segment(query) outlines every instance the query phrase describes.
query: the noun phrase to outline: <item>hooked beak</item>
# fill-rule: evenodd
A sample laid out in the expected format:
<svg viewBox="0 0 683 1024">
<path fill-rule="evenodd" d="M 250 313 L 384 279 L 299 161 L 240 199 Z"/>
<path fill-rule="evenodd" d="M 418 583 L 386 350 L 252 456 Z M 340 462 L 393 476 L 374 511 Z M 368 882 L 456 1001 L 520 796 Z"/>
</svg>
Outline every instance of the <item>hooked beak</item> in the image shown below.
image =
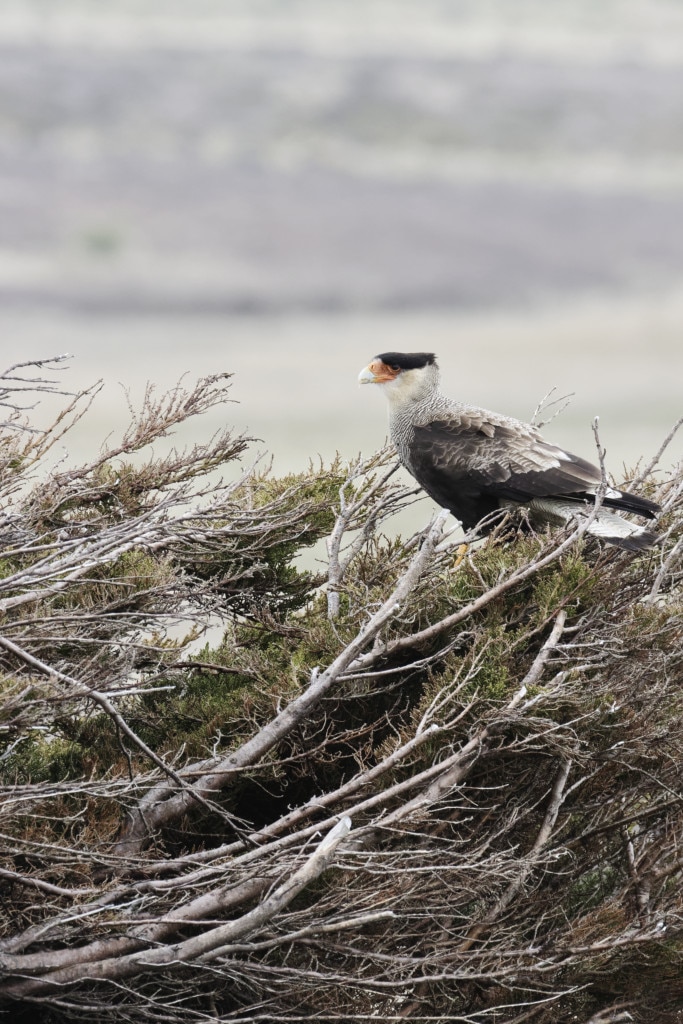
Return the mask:
<svg viewBox="0 0 683 1024">
<path fill-rule="evenodd" d="M 358 379 L 359 384 L 379 384 L 394 380 L 397 374 L 380 360 L 374 360 L 360 372 Z"/>
<path fill-rule="evenodd" d="M 360 373 L 358 379 L 359 384 L 375 383 L 377 379 L 375 373 L 371 370 L 370 366 L 366 366 Z"/>
</svg>

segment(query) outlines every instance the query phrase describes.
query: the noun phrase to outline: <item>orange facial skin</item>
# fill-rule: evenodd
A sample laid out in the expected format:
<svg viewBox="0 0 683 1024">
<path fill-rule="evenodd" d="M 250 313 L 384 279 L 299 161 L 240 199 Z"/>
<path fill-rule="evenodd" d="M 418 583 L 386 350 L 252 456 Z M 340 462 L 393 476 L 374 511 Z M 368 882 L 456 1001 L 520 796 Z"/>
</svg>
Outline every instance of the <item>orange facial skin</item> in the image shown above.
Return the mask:
<svg viewBox="0 0 683 1024">
<path fill-rule="evenodd" d="M 374 360 L 366 367 L 374 374 L 374 383 L 384 383 L 394 380 L 400 372 L 400 369 L 394 369 L 380 360 Z"/>
</svg>

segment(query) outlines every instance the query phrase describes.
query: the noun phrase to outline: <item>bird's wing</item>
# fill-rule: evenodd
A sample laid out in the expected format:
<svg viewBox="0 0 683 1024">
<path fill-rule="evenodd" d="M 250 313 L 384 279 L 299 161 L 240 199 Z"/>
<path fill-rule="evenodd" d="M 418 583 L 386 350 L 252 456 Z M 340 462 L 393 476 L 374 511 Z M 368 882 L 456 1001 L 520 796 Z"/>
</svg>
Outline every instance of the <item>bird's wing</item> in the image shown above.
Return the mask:
<svg viewBox="0 0 683 1024">
<path fill-rule="evenodd" d="M 431 494 L 436 481 L 448 489 L 461 487 L 497 498 L 525 502 L 537 497 L 583 493 L 594 490 L 601 480 L 600 472 L 596 466 L 548 442 L 531 426 L 479 410 L 465 410 L 438 416 L 428 422 L 415 426 L 410 455 L 416 477 Z"/>
</svg>

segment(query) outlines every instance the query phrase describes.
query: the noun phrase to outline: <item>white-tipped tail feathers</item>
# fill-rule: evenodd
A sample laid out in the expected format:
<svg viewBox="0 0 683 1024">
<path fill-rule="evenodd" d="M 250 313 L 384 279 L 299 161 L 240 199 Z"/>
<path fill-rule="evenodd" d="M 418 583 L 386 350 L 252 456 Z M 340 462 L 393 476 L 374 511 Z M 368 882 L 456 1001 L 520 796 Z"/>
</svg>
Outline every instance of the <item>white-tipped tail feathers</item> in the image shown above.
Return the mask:
<svg viewBox="0 0 683 1024">
<path fill-rule="evenodd" d="M 652 546 L 658 537 L 646 527 L 636 524 L 601 506 L 585 532 L 615 546 L 634 551 L 644 550 Z M 580 522 L 581 518 L 587 518 L 592 512 L 591 505 L 585 502 L 569 501 L 556 498 L 532 499 L 529 505 L 531 512 L 536 514 L 538 519 L 550 522 Z"/>
</svg>

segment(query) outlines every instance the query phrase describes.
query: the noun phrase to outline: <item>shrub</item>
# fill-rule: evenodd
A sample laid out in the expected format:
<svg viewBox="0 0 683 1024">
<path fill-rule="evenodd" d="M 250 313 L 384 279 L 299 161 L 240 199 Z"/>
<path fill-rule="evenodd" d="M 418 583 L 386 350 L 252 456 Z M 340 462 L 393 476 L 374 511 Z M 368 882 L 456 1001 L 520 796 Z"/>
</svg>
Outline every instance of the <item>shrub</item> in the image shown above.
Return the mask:
<svg viewBox="0 0 683 1024">
<path fill-rule="evenodd" d="M 0 994 L 16 1020 L 56 1022 L 97 1016 L 115 1021 L 467 1020 L 473 1022 L 676 1021 L 683 1002 L 681 737 L 683 480 L 680 470 L 663 479 L 650 466 L 637 483 L 663 504 L 660 548 L 639 557 L 587 542 L 580 527 L 571 534 L 516 535 L 513 527 L 461 553 L 442 513 L 412 538 L 386 536 L 388 522 L 413 494 L 396 482 L 392 451 L 279 479 L 255 470 L 230 472 L 248 444 L 228 431 L 186 451 L 155 453 L 153 446 L 184 420 L 225 402 L 229 380 L 213 377 L 159 399 L 150 390 L 124 439 L 86 466 L 38 473 L 53 440 L 90 396 L 77 396 L 47 433 L 34 433 L 15 406 L 16 387 L 54 388 L 37 363 L 6 372 L 2 397 L 10 413 L 0 443 L 2 570 L 0 575 L 3 829 Z M 301 569 L 299 554 L 326 538 L 326 573 Z M 208 644 L 201 633 L 219 622 L 223 639 Z"/>
</svg>

